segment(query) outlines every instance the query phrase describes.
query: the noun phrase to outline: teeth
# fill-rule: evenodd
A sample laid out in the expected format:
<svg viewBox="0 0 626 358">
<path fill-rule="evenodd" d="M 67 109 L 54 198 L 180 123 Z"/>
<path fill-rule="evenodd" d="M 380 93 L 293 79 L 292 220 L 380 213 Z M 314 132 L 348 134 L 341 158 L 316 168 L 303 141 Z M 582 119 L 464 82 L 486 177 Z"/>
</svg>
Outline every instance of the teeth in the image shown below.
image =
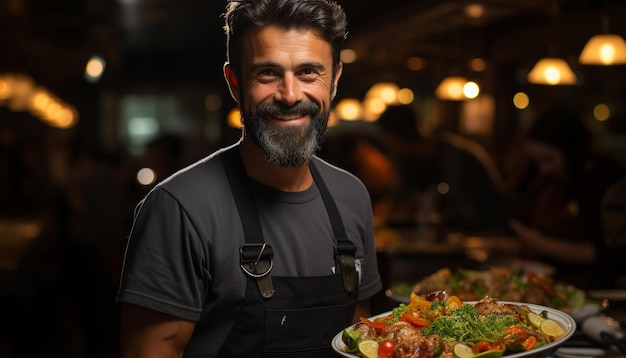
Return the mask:
<svg viewBox="0 0 626 358">
<path fill-rule="evenodd" d="M 302 117 L 302 116 L 303 115 L 299 114 L 297 115 L 296 115 L 292 117 L 277 117 L 278 119 L 283 120 L 291 120 L 296 119 Z"/>
</svg>

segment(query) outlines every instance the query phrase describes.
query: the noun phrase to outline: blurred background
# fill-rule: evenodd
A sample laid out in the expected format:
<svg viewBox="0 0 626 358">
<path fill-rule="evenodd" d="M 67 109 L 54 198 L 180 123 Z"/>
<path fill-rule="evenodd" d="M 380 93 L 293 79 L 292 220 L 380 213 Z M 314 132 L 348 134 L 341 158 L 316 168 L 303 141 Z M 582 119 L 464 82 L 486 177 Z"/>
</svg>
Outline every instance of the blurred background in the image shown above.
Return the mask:
<svg viewBox="0 0 626 358">
<path fill-rule="evenodd" d="M 132 220 L 133 208 L 154 183 L 239 137 L 238 118 L 221 73 L 225 57 L 222 0 L 0 0 L 0 300 L 0 357 L 105 357 L 117 355 L 117 308 L 114 303 L 125 242 Z M 406 105 L 416 112 L 420 126 L 433 132 L 443 130 L 473 141 L 490 160 L 504 189 L 514 192 L 525 178 L 527 162 L 517 149 L 520 134 L 540 110 L 563 103 L 576 110 L 607 150 L 626 165 L 626 50 L 599 44 L 598 55 L 581 56 L 590 38 L 600 34 L 626 35 L 626 1 L 558 0 L 394 0 L 380 1 L 342 0 L 349 22 L 349 37 L 341 57 L 345 64 L 329 134 L 335 133 L 320 155 L 357 173 L 363 166 L 338 156 L 347 140 L 355 140 L 353 133 L 367 133 L 389 106 Z M 376 167 L 359 173 L 376 199 L 376 186 L 386 181 L 372 173 L 385 173 L 385 162 L 368 152 L 362 156 Z M 544 70 L 531 71 L 545 58 L 565 64 L 564 70 L 552 63 Z"/>
</svg>

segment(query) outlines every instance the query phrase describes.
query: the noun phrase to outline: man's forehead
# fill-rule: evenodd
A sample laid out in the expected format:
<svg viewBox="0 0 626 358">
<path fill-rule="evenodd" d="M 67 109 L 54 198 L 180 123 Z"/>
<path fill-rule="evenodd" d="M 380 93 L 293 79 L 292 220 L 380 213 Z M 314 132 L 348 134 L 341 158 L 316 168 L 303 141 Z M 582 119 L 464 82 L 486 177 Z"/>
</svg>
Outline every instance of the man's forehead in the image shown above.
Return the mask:
<svg viewBox="0 0 626 358">
<path fill-rule="evenodd" d="M 253 56 L 270 52 L 295 52 L 306 53 L 323 57 L 326 55 L 331 56 L 332 50 L 331 44 L 318 34 L 320 33 L 313 29 L 294 27 L 287 28 L 274 25 L 252 29 L 247 32 L 243 39 L 243 51 L 244 55 Z"/>
</svg>

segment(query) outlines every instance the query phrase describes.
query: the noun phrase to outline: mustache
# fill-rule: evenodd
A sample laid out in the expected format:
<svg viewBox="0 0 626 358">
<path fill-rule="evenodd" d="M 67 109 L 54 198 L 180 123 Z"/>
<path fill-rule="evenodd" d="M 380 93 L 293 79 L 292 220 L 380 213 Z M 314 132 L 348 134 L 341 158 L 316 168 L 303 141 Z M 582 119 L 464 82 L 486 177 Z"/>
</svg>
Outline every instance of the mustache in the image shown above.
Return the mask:
<svg viewBox="0 0 626 358">
<path fill-rule="evenodd" d="M 302 101 L 290 106 L 286 105 L 283 103 L 262 103 L 257 106 L 256 111 L 256 115 L 262 117 L 269 117 L 284 116 L 298 114 L 309 114 L 312 116 L 318 115 L 320 111 L 320 107 L 316 103 L 308 101 Z"/>
</svg>

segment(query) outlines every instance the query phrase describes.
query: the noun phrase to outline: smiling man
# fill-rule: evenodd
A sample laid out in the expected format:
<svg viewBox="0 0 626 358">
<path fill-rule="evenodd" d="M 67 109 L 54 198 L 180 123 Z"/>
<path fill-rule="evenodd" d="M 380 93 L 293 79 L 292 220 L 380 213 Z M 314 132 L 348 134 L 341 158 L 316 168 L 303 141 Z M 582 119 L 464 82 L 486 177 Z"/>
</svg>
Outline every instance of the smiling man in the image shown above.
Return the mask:
<svg viewBox="0 0 626 358">
<path fill-rule="evenodd" d="M 342 68 L 338 55 L 346 35 L 346 17 L 340 6 L 328 0 L 254 0 L 228 3 L 226 11 L 227 57 L 224 72 L 231 94 L 240 106 L 244 126 L 241 140 L 180 171 L 157 185 L 138 205 L 128 244 L 118 299 L 122 306 L 122 357 L 270 357 L 274 356 L 336 357 L 331 348 L 331 339 L 359 317 L 369 315 L 369 298 L 381 289 L 374 248 L 371 204 L 365 187 L 354 176 L 319 159 L 315 155 L 323 138 Z"/>
</svg>

